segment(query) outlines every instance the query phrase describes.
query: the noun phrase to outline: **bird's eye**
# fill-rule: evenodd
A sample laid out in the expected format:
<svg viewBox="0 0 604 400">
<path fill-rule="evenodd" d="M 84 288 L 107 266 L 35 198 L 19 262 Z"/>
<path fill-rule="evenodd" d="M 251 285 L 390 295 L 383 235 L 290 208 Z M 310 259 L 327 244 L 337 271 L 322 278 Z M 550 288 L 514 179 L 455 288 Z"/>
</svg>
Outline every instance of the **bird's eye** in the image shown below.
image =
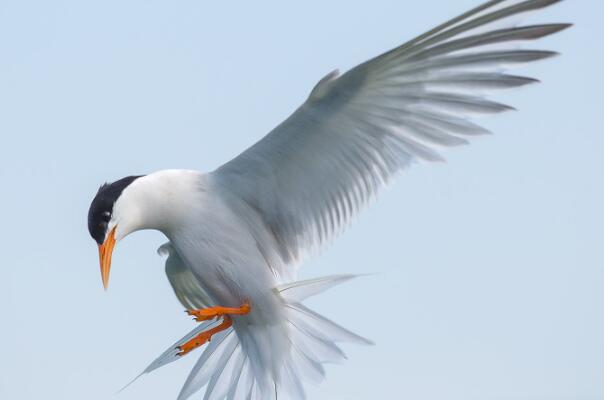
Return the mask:
<svg viewBox="0 0 604 400">
<path fill-rule="evenodd" d="M 101 214 L 101 216 L 102 220 L 108 222 L 110 221 L 111 217 L 111 213 L 107 211 L 106 211 Z"/>
</svg>

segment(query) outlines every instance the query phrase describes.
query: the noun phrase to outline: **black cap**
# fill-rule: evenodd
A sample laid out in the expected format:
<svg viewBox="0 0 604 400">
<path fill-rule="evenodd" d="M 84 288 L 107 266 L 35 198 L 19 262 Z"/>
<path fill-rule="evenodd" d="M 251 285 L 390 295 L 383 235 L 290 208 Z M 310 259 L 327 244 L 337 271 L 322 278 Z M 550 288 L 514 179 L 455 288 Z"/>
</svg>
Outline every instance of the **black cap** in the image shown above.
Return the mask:
<svg viewBox="0 0 604 400">
<path fill-rule="evenodd" d="M 138 176 L 128 176 L 112 183 L 106 183 L 100 187 L 90 206 L 88 216 L 88 227 L 90 234 L 95 241 L 101 246 L 105 238 L 108 224 L 111 219 L 115 202 L 120 196 L 124 189 L 137 179 L 145 175 Z"/>
</svg>

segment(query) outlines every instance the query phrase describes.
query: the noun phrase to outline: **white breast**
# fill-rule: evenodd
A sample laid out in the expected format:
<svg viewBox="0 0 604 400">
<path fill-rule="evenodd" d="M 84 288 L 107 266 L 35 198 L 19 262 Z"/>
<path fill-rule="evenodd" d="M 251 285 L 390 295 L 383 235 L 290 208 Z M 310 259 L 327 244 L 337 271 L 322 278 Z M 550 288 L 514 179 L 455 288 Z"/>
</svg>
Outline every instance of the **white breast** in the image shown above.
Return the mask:
<svg viewBox="0 0 604 400">
<path fill-rule="evenodd" d="M 187 204 L 173 204 L 179 214 L 177 223 L 171 223 L 162 229 L 182 259 L 192 272 L 202 286 L 217 304 L 224 306 L 238 306 L 247 301 L 263 310 L 263 314 L 279 314 L 280 303 L 273 290 L 281 281 L 262 250 L 263 244 L 258 240 L 257 226 L 251 225 L 247 219 L 231 207 L 220 195 L 220 190 L 213 188 L 207 175 L 200 174 L 186 185 L 181 185 L 181 190 L 191 191 L 173 197 L 177 203 L 181 199 L 187 199 Z"/>
</svg>

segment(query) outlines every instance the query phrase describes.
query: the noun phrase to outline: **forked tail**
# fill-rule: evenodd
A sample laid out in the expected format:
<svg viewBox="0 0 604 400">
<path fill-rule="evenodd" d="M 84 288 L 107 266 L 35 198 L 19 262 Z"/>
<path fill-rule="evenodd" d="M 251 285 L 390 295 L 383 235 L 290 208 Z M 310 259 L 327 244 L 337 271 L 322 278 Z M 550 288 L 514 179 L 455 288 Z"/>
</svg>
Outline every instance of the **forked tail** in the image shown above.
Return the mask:
<svg viewBox="0 0 604 400">
<path fill-rule="evenodd" d="M 275 294 L 283 298 L 286 320 L 284 333 L 289 345 L 285 352 L 274 351 L 272 340 L 265 340 L 275 333 L 269 333 L 270 327 L 260 327 L 257 331 L 228 329 L 213 336 L 188 377 L 179 395 L 178 400 L 184 400 L 206 386 L 204 400 L 234 400 L 305 399 L 304 383 L 306 381 L 320 383 L 326 375 L 322 364 L 342 362 L 347 357 L 336 343 L 349 342 L 368 345 L 373 343 L 351 332 L 304 306 L 301 301 L 353 278 L 353 275 L 339 275 L 289 283 L 275 288 Z M 178 347 L 200 333 L 217 325 L 218 321 L 205 321 L 184 337 L 169 348 L 146 368 L 141 374 L 145 374 L 174 361 L 180 359 Z M 273 352 L 278 354 L 278 370 L 274 370 L 275 360 L 261 355 Z"/>
</svg>

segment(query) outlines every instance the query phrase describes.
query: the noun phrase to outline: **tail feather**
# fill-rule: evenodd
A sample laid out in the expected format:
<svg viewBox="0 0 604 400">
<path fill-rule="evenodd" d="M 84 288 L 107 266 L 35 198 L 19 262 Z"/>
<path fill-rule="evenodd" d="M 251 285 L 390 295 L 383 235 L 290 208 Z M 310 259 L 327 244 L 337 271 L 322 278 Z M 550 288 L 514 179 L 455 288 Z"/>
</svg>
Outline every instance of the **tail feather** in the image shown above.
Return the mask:
<svg viewBox="0 0 604 400">
<path fill-rule="evenodd" d="M 282 348 L 284 343 L 282 330 L 280 326 L 259 326 L 255 325 L 246 327 L 245 329 L 238 332 L 238 337 L 242 344 L 243 350 L 247 355 L 254 380 L 254 388 L 252 391 L 252 395 L 257 392 L 267 394 L 275 391 L 275 378 L 280 372 L 277 366 L 281 364 L 283 360 L 276 358 L 283 353 Z"/>
<path fill-rule="evenodd" d="M 356 275 L 337 275 L 333 276 L 330 276 L 292 282 L 278 286 L 275 290 L 282 296 L 285 301 L 290 302 L 302 302 L 308 298 L 325 291 L 333 287 L 356 277 Z"/>
<path fill-rule="evenodd" d="M 304 378 L 314 384 L 319 384 L 325 379 L 325 370 L 322 364 L 315 359 L 311 357 L 305 352 L 301 350 L 299 344 L 292 340 L 292 348 L 293 346 L 292 356 L 293 362 L 301 368 L 299 370 Z"/>
<path fill-rule="evenodd" d="M 339 342 L 347 342 L 366 345 L 373 345 L 373 342 L 346 329 L 325 317 L 319 314 L 300 303 L 288 304 L 288 307 L 295 311 L 291 314 L 291 318 L 305 325 L 317 335 L 324 340 Z"/>
<path fill-rule="evenodd" d="M 278 389 L 275 391 L 285 398 L 298 399 L 305 399 L 305 391 L 300 377 L 299 366 L 295 364 L 293 358 L 287 358 L 284 363 L 283 370 L 280 377 L 276 384 Z"/>
<path fill-rule="evenodd" d="M 339 275 L 289 283 L 275 288 L 275 293 L 283 300 L 285 321 L 280 325 L 245 325 L 245 319 L 240 319 L 241 325 L 235 319 L 233 327 L 214 335 L 190 373 L 177 399 L 184 400 L 205 387 L 204 400 L 271 400 L 280 398 L 305 399 L 304 382 L 318 384 L 325 379 L 324 363 L 340 363 L 346 359 L 345 354 L 336 343 L 345 342 L 368 345 L 372 342 L 344 328 L 303 305 L 302 301 L 355 277 L 351 275 Z M 203 331 L 213 327 L 216 321 L 206 321 L 170 347 L 149 365 L 141 374 L 145 374 L 179 359 L 178 347 Z M 284 350 L 280 348 L 280 343 L 288 344 Z"/>
<path fill-rule="evenodd" d="M 293 329 L 291 330 L 292 341 L 299 345 L 300 350 L 309 357 L 319 363 L 332 363 L 337 364 L 346 360 L 345 354 L 335 342 L 321 338 L 321 334 L 317 332 L 310 326 L 297 319 L 297 323 L 292 323 Z"/>
<path fill-rule="evenodd" d="M 232 328 L 213 336 L 208 346 L 202 354 L 190 373 L 178 397 L 178 400 L 184 400 L 208 384 L 214 376 L 219 377 L 222 373 L 227 363 L 235 350 L 240 345 Z"/>
<path fill-rule="evenodd" d="M 191 331 L 167 349 L 158 357 L 152 362 L 138 375 L 118 391 L 118 393 L 126 389 L 142 376 L 168 364 L 181 359 L 181 357 L 177 354 L 180 353 L 179 347 L 207 329 L 211 329 L 218 324 L 218 321 L 204 321 Z"/>
<path fill-rule="evenodd" d="M 243 398 L 243 394 L 248 390 L 249 386 L 247 375 L 251 377 L 249 374 L 248 362 L 247 357 L 242 354 L 241 359 L 241 363 L 239 367 L 235 368 L 234 372 L 228 392 L 226 398 L 228 400 L 235 400 Z"/>
<path fill-rule="evenodd" d="M 236 344 L 235 348 L 230 352 L 226 351 L 222 357 L 226 357 L 226 361 L 223 362 L 223 368 L 217 368 L 213 374 L 209 382 L 205 393 L 204 400 L 220 400 L 225 398 L 228 393 L 229 388 L 236 370 L 235 368 L 240 364 L 240 360 L 244 358 L 243 354 L 240 350 L 241 346 L 235 339 Z M 201 388 L 201 387 L 195 390 L 195 391 Z"/>
</svg>

